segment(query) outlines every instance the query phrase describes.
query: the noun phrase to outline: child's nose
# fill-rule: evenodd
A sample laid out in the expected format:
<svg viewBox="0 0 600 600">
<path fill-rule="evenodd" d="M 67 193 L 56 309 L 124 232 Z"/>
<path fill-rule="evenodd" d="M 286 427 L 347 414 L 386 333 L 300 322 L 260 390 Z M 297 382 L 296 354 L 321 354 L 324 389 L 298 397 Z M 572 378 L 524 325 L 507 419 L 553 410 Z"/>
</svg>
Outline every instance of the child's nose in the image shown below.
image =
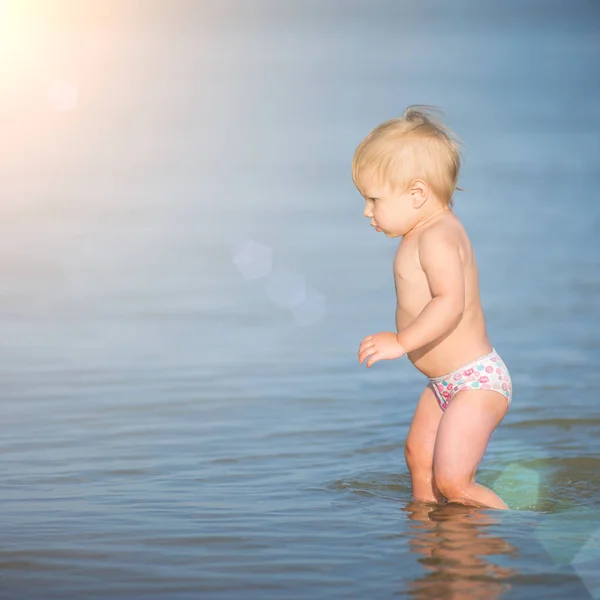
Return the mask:
<svg viewBox="0 0 600 600">
<path fill-rule="evenodd" d="M 372 211 L 368 203 L 365 206 L 364 212 L 363 213 L 365 217 L 370 218 L 373 216 Z"/>
</svg>

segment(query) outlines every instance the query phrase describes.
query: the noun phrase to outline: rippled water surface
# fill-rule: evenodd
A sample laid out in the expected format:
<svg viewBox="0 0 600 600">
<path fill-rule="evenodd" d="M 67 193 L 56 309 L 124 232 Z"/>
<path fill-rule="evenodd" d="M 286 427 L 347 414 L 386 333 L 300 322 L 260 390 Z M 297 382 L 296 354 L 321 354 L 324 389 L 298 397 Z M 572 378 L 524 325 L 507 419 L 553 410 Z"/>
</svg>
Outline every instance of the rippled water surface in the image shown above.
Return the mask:
<svg viewBox="0 0 600 600">
<path fill-rule="evenodd" d="M 2 96 L 0 130 L 0 360 L 1 420 L 0 598 L 65 598 L 581 598 L 600 597 L 600 474 L 598 389 L 600 385 L 599 104 L 600 14 L 594 2 L 304 3 L 227 3 L 211 9 L 201 2 L 147 3 L 145 11 L 131 3 L 56 3 L 56 14 L 45 19 L 47 67 L 78 87 L 78 106 L 71 112 L 51 113 L 41 100 L 43 77 L 16 91 L 30 96 Z M 382 363 L 367 371 L 356 363 L 356 349 L 364 334 L 393 328 L 394 294 L 390 264 L 396 244 L 369 229 L 348 170 L 355 146 L 371 127 L 414 103 L 439 104 L 464 141 L 465 166 L 455 208 L 472 237 L 481 271 L 482 295 L 492 341 L 511 369 L 516 390 L 512 407 L 482 462 L 479 479 L 507 499 L 511 512 L 413 505 L 402 448 L 424 379 L 405 361 Z"/>
</svg>

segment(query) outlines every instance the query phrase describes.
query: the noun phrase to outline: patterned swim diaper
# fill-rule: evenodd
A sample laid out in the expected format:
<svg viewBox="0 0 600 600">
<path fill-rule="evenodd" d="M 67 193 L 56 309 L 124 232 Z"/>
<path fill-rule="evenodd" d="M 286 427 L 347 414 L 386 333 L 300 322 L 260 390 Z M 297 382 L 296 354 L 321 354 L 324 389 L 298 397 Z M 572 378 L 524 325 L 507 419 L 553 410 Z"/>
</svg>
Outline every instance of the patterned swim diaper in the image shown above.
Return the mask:
<svg viewBox="0 0 600 600">
<path fill-rule="evenodd" d="M 506 397 L 510 407 L 512 396 L 512 384 L 510 374 L 505 364 L 495 350 L 490 353 L 446 375 L 430 379 L 431 386 L 436 396 L 441 409 L 445 410 L 456 393 L 465 389 L 482 390 L 494 390 Z"/>
</svg>

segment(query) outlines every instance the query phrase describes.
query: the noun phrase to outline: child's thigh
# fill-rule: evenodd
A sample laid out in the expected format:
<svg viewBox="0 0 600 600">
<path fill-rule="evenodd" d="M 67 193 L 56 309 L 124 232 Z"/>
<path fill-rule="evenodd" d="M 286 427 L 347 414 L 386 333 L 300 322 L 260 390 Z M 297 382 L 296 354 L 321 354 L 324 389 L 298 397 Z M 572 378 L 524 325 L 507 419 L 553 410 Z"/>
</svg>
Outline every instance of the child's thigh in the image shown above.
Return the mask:
<svg viewBox="0 0 600 600">
<path fill-rule="evenodd" d="M 432 464 L 437 432 L 443 415 L 444 414 L 437 401 L 435 394 L 429 385 L 428 385 L 423 392 L 418 402 L 410 428 L 406 442 L 406 450 L 407 458 L 411 457 L 422 462 L 426 462 Z"/>
<path fill-rule="evenodd" d="M 504 417 L 508 409 L 507 399 L 497 392 L 489 390 L 464 390 L 457 393 L 448 406 L 442 418 L 437 432 L 434 455 L 434 471 L 439 475 L 472 479 L 488 445 L 491 435 Z"/>
</svg>

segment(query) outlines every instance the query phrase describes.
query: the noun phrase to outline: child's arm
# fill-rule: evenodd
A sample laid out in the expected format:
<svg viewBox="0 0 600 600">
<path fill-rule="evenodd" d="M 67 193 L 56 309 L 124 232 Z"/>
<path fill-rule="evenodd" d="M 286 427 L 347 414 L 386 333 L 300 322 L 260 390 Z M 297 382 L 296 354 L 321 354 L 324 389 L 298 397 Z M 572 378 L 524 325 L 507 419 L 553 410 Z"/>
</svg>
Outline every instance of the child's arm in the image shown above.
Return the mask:
<svg viewBox="0 0 600 600">
<path fill-rule="evenodd" d="M 415 320 L 398 333 L 398 341 L 407 353 L 418 349 L 436 340 L 451 331 L 459 322 L 464 310 L 465 302 L 465 284 L 463 268 L 458 246 L 450 234 L 435 229 L 424 233 L 419 243 L 419 258 L 428 282 L 432 298 Z"/>
</svg>

